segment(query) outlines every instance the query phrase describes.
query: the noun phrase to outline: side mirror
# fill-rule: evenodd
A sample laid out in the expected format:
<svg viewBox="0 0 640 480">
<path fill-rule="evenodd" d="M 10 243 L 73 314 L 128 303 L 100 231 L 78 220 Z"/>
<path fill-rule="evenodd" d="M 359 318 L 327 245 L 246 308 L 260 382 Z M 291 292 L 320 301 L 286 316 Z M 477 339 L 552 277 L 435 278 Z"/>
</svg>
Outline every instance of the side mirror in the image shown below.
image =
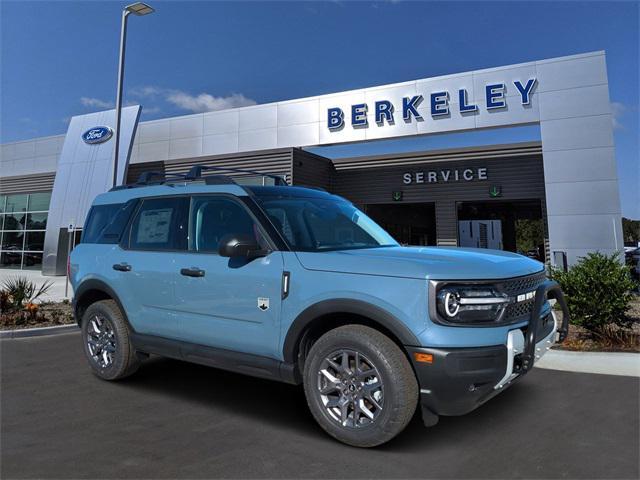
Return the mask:
<svg viewBox="0 0 640 480">
<path fill-rule="evenodd" d="M 219 241 L 219 256 L 232 258 L 239 257 L 243 257 L 249 259 L 265 256 L 266 252 L 262 249 L 253 236 L 244 234 L 230 234 L 225 236 Z"/>
</svg>

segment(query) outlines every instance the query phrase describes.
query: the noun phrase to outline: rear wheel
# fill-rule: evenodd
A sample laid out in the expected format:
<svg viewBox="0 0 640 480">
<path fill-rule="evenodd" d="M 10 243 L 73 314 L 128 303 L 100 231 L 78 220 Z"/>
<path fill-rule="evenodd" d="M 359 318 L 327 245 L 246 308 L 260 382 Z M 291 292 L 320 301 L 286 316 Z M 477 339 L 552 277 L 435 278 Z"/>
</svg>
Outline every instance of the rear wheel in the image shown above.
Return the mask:
<svg viewBox="0 0 640 480">
<path fill-rule="evenodd" d="M 405 355 L 393 341 L 375 329 L 359 325 L 347 325 L 330 331 L 324 335 L 313 345 L 305 362 L 304 377 L 305 394 L 312 414 L 325 431 L 342 442 L 359 447 L 373 447 L 386 442 L 394 437 L 404 429 L 414 414 L 418 399 L 418 387 L 414 373 Z"/>
<path fill-rule="evenodd" d="M 140 362 L 130 340 L 129 329 L 124 317 L 117 304 L 112 300 L 101 300 L 89 306 L 82 317 L 82 336 L 85 353 L 93 372 L 99 377 L 106 380 L 115 380 L 127 377 L 136 371 L 139 366 Z"/>
</svg>

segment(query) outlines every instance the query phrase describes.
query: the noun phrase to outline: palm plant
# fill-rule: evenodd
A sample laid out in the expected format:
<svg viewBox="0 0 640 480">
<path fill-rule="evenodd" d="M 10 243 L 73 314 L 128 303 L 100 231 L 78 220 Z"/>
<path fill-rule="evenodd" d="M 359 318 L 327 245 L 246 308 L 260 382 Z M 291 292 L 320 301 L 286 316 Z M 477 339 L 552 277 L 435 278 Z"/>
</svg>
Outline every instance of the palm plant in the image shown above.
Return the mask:
<svg viewBox="0 0 640 480">
<path fill-rule="evenodd" d="M 15 310 L 24 308 L 25 306 L 32 303 L 50 290 L 54 283 L 48 280 L 44 282 L 38 288 L 35 282 L 31 281 L 28 278 L 16 276 L 18 277 L 10 277 L 4 280 L 2 286 L 2 291 L 8 298 L 8 304 Z"/>
</svg>

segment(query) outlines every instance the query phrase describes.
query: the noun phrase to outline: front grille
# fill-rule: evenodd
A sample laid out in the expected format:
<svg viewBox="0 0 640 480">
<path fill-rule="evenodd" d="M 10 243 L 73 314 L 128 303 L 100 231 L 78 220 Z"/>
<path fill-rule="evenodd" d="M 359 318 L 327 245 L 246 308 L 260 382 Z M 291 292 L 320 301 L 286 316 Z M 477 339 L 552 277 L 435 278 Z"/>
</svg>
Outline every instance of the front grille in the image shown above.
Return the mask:
<svg viewBox="0 0 640 480">
<path fill-rule="evenodd" d="M 528 317 L 531 313 L 534 305 L 535 300 L 530 300 L 509 305 L 506 310 L 505 319 L 509 320 L 513 320 L 524 316 Z"/>
<path fill-rule="evenodd" d="M 515 296 L 519 294 L 526 293 L 536 289 L 541 284 L 545 281 L 546 277 L 545 272 L 544 271 L 528 276 L 507 280 L 502 283 L 502 290 L 510 296 Z"/>
<path fill-rule="evenodd" d="M 500 285 L 500 290 L 514 298 L 518 295 L 534 291 L 545 281 L 546 276 L 544 271 L 539 273 L 524 277 L 507 280 Z M 524 320 L 528 320 L 534 306 L 535 299 L 532 299 L 515 303 L 507 306 L 505 314 L 504 321 L 508 322 L 512 322 L 520 319 Z"/>
</svg>

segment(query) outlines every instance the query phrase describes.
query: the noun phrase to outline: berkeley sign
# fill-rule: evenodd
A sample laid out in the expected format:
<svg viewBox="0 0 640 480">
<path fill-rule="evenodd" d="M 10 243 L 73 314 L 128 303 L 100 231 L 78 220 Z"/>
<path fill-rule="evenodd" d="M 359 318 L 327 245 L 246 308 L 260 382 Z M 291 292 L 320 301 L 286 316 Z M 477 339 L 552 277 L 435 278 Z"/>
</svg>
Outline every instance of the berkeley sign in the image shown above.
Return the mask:
<svg viewBox="0 0 640 480">
<path fill-rule="evenodd" d="M 486 84 L 485 89 L 486 110 L 492 110 L 506 108 L 505 83 Z M 451 113 L 450 104 L 450 92 L 443 90 L 430 94 L 430 115 L 434 118 L 448 117 Z M 414 118 L 418 121 L 423 121 L 422 109 L 418 109 L 424 101 L 424 96 L 419 94 L 414 96 L 402 98 L 402 117 L 405 122 L 411 122 Z M 385 122 L 391 125 L 395 123 L 394 117 L 396 106 L 386 99 L 374 102 L 373 109 L 375 123 L 379 126 L 383 126 Z M 368 121 L 369 105 L 365 103 L 350 105 L 350 123 L 353 128 L 365 128 L 369 126 Z M 331 130 L 341 130 L 345 125 L 345 113 L 341 107 L 332 107 L 327 109 L 327 127 Z M 529 105 L 531 100 L 531 94 L 537 82 L 536 78 L 531 78 L 526 82 L 516 81 L 512 82 L 520 94 L 520 101 L 522 105 Z M 457 107 L 460 114 L 468 114 L 478 111 L 478 105 L 468 101 L 468 95 L 466 89 L 460 89 L 456 92 L 457 98 Z"/>
</svg>

